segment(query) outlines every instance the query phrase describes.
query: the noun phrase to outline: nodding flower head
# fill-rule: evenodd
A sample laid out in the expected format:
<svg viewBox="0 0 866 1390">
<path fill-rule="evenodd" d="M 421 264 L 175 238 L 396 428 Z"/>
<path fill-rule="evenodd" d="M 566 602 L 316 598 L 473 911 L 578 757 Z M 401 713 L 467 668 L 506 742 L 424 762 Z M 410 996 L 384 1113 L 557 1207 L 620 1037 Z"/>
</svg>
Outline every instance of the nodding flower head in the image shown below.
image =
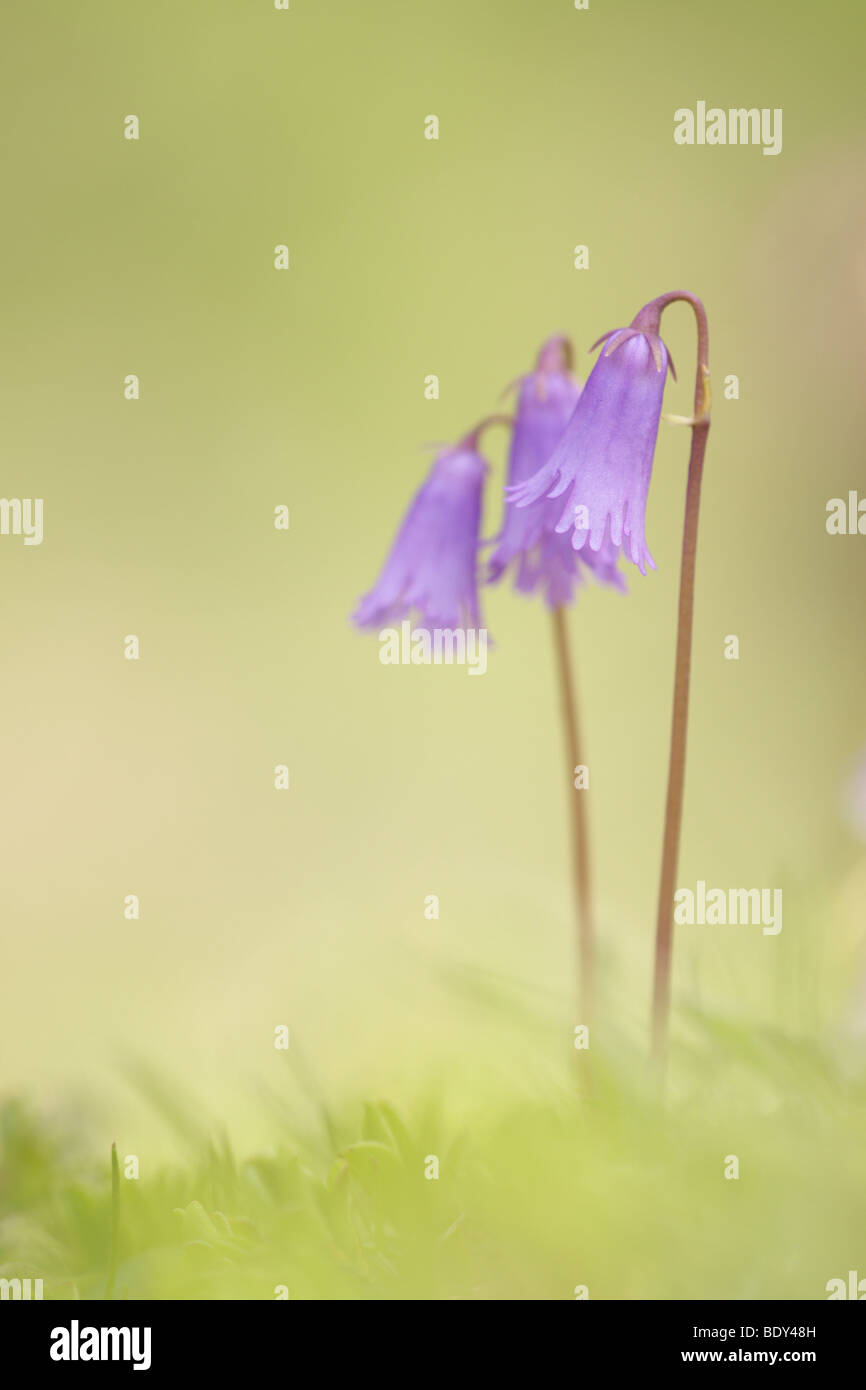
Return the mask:
<svg viewBox="0 0 866 1390">
<path fill-rule="evenodd" d="M 586 560 L 621 550 L 645 574 L 647 565 L 656 568 L 644 535 L 645 511 L 666 376 L 670 361 L 668 351 L 658 334 L 645 326 L 640 313 L 629 328 L 613 330 L 593 345 L 603 347 L 562 436 L 549 459 L 531 478 L 508 489 L 507 498 L 519 509 L 543 509 L 546 523 L 552 499 L 559 514 L 553 524 L 557 534 L 570 535 L 572 548 Z"/>
<path fill-rule="evenodd" d="M 495 417 L 490 417 L 455 446 L 438 453 L 427 478 L 411 502 L 376 584 L 359 602 L 352 618 L 358 627 L 375 629 L 415 613 L 417 627 L 450 629 L 481 625 L 478 591 L 478 553 L 482 487 L 488 467 L 478 448 L 480 433 Z"/>
<path fill-rule="evenodd" d="M 488 562 L 488 582 L 497 582 L 511 565 L 516 590 L 526 593 L 543 592 L 549 607 L 570 603 L 582 579 L 581 562 L 592 569 L 598 579 L 622 589 L 623 580 L 616 570 L 616 548 L 606 547 L 604 556 L 585 551 L 579 559 L 569 537 L 554 530 L 563 509 L 558 501 L 542 499 L 534 507 L 521 507 L 506 499 L 503 524 Z M 571 342 L 561 335 L 548 340 L 540 350 L 534 370 L 520 379 L 517 410 L 508 463 L 508 486 L 513 489 L 533 478 L 551 458 L 574 412 L 582 392 L 582 384 L 572 376 L 573 352 Z"/>
</svg>

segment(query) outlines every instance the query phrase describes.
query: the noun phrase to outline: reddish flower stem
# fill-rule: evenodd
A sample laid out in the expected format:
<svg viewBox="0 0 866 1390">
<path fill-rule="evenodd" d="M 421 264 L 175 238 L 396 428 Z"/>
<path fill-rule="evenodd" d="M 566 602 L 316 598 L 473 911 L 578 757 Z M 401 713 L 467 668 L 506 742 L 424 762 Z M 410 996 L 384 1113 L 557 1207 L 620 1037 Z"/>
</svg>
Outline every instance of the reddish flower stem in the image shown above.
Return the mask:
<svg viewBox="0 0 866 1390">
<path fill-rule="evenodd" d="M 514 423 L 513 417 L 503 413 L 496 413 L 484 418 L 466 435 L 462 439 L 458 447 L 478 450 L 481 436 L 489 427 L 500 424 L 512 429 Z"/>
<path fill-rule="evenodd" d="M 652 1012 L 651 1057 L 661 1074 L 667 1049 L 673 943 L 673 902 L 678 864 L 685 777 L 697 540 L 702 472 L 709 428 L 709 338 L 705 307 L 697 297 L 683 290 L 664 295 L 644 308 L 633 323 L 657 332 L 662 311 L 673 302 L 684 300 L 692 306 L 697 321 L 698 341 L 696 387 L 685 508 L 676 649 L 674 690 L 667 792 L 658 903 Z"/>
<path fill-rule="evenodd" d="M 555 606 L 552 612 L 557 671 L 567 752 L 569 761 L 570 853 L 576 913 L 577 955 L 579 969 L 578 994 L 582 1024 L 590 1025 L 594 1008 L 595 968 L 595 934 L 590 872 L 588 822 L 584 791 L 574 788 L 574 768 L 582 764 L 581 745 L 576 688 L 573 676 L 567 625 L 567 609 L 563 606 Z"/>
</svg>

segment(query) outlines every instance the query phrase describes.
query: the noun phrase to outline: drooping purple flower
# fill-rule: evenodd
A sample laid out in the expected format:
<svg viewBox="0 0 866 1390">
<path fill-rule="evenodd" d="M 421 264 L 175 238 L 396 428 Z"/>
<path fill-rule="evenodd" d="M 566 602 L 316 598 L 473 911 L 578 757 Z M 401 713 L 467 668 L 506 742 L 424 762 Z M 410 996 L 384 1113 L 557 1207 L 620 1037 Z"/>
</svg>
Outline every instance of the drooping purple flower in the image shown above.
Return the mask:
<svg viewBox="0 0 866 1390">
<path fill-rule="evenodd" d="M 645 574 L 647 565 L 656 568 L 644 535 L 645 511 L 666 375 L 671 358 L 659 335 L 643 325 L 640 313 L 629 328 L 615 330 L 599 340 L 603 347 L 563 435 L 549 460 L 527 481 L 509 489 L 507 496 L 519 508 L 546 507 L 549 499 L 555 499 L 560 514 L 554 525 L 557 532 L 571 535 L 571 545 L 580 554 L 601 556 L 609 546 L 624 553 Z"/>
<path fill-rule="evenodd" d="M 478 450 L 479 427 L 457 445 L 437 455 L 428 476 L 413 499 L 374 587 L 359 602 L 352 619 L 359 627 L 376 629 L 415 613 L 417 627 L 449 629 L 481 625 L 478 591 L 478 550 L 482 487 L 488 466 Z"/>
<path fill-rule="evenodd" d="M 583 577 L 581 565 L 588 565 L 600 581 L 624 589 L 624 583 L 616 568 L 617 548 L 609 544 L 600 552 L 584 551 L 579 559 L 569 537 L 555 530 L 563 509 L 560 501 L 541 498 L 533 507 L 519 507 L 507 499 L 503 523 L 488 563 L 488 582 L 497 582 L 511 565 L 516 590 L 529 594 L 541 589 L 550 607 L 570 603 Z M 550 460 L 570 421 L 583 389 L 581 383 L 571 375 L 572 351 L 570 340 L 556 335 L 541 347 L 534 371 L 519 379 L 518 403 L 508 463 L 508 483 L 511 490 L 533 478 Z"/>
</svg>

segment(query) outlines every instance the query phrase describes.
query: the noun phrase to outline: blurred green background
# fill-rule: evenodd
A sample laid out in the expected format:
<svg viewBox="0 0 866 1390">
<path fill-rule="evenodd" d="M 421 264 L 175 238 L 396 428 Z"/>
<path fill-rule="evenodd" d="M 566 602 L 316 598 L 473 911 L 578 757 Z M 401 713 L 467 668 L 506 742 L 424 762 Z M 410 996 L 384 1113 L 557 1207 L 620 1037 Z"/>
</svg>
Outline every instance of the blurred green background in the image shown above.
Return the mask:
<svg viewBox="0 0 866 1390">
<path fill-rule="evenodd" d="M 585 13 L 566 0 L 292 2 L 205 0 L 134 5 L 5 2 L 0 22 L 4 153 L 2 392 L 4 495 L 45 498 L 44 544 L 0 538 L 3 698 L 3 1090 L 95 1107 L 94 1142 L 155 1154 L 164 1139 L 122 1069 L 131 1054 L 168 1073 L 251 1143 L 266 1137 L 271 1120 L 256 1096 L 283 1076 L 272 1030 L 285 1022 L 324 1090 L 341 1095 L 360 1085 L 401 1098 L 429 1068 L 448 1075 L 448 1103 L 463 1107 L 570 1057 L 574 971 L 560 744 L 548 614 L 503 586 L 486 594 L 486 617 L 496 645 L 484 680 L 456 668 L 386 668 L 346 616 L 376 574 L 404 508 L 430 461 L 421 445 L 454 438 L 486 413 L 553 331 L 573 334 L 585 376 L 589 344 L 664 290 L 690 288 L 708 305 L 715 397 L 699 548 L 691 736 L 680 884 L 785 888 L 784 930 L 683 928 L 676 946 L 675 1000 L 751 1024 L 844 1041 L 865 957 L 862 852 L 839 816 L 843 782 L 866 737 L 862 604 L 865 540 L 825 534 L 826 500 L 866 486 L 862 447 L 866 293 L 862 4 L 593 0 Z M 642 1046 L 646 1030 L 668 733 L 687 431 L 662 424 L 646 529 L 659 570 L 644 579 L 629 565 L 627 598 L 586 587 L 571 618 L 589 755 L 604 989 L 597 1046 Z M 672 113 L 696 104 L 784 108 L 784 152 L 675 146 Z M 476 985 L 494 979 L 545 1008 L 557 1025 L 543 1038 L 478 1005 Z M 665 409 L 689 412 L 695 337 L 687 308 L 668 311 L 663 328 L 679 372 Z M 487 534 L 497 526 L 505 441 L 492 435 Z M 291 791 L 272 788 L 277 763 L 291 767 Z M 139 635 L 141 660 L 123 660 L 125 634 Z M 141 921 L 124 920 L 124 897 L 140 895 Z M 424 920 L 425 894 L 441 896 L 440 920 Z M 290 246 L 290 271 L 272 268 L 277 243 Z M 140 376 L 141 400 L 124 400 L 126 374 Z M 288 534 L 272 527 L 279 503 L 292 510 Z M 740 661 L 723 659 L 726 634 L 739 635 Z M 122 138 L 126 115 L 140 117 L 140 141 Z M 572 268 L 577 243 L 589 245 L 590 269 Z M 734 372 L 741 399 L 724 400 L 722 380 Z M 440 376 L 440 399 L 423 398 L 429 373 Z M 429 113 L 440 119 L 439 141 L 423 139 Z"/>
</svg>

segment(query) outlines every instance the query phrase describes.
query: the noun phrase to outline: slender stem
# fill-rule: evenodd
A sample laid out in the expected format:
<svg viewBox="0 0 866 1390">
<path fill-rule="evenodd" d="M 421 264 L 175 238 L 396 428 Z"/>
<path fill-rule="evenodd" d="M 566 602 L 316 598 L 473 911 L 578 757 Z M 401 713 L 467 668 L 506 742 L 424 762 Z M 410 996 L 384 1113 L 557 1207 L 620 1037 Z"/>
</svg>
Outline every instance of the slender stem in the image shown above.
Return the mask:
<svg viewBox="0 0 866 1390">
<path fill-rule="evenodd" d="M 477 449 L 483 432 L 490 427 L 497 424 L 501 424 L 511 429 L 515 423 L 513 417 L 503 413 L 497 413 L 486 417 L 480 422 L 462 439 L 459 447 Z"/>
<path fill-rule="evenodd" d="M 116 1144 L 113 1142 L 111 1150 L 111 1218 L 108 1274 L 105 1295 L 106 1300 L 111 1301 L 114 1297 L 118 1264 L 119 1232 L 120 1179 L 118 1158 Z"/>
<path fill-rule="evenodd" d="M 595 944 L 588 839 L 588 823 L 584 792 L 573 787 L 574 769 L 582 764 L 580 733 L 575 682 L 573 678 L 565 606 L 555 606 L 552 611 L 557 672 L 569 764 L 571 859 L 576 909 L 577 941 L 577 954 L 579 969 L 579 999 L 582 1023 L 590 1026 L 594 1005 Z"/>
<path fill-rule="evenodd" d="M 708 325 L 702 301 L 688 293 L 679 291 L 662 297 L 640 313 L 657 324 L 662 311 L 670 303 L 683 299 L 693 305 L 698 327 L 698 353 L 694 412 L 686 496 L 678 613 L 673 706 L 665 820 L 658 904 L 652 1012 L 652 1059 L 661 1072 L 666 1052 L 670 1003 L 673 938 L 673 904 L 679 852 L 685 777 L 698 519 L 704 458 L 710 422 L 709 411 Z"/>
</svg>

